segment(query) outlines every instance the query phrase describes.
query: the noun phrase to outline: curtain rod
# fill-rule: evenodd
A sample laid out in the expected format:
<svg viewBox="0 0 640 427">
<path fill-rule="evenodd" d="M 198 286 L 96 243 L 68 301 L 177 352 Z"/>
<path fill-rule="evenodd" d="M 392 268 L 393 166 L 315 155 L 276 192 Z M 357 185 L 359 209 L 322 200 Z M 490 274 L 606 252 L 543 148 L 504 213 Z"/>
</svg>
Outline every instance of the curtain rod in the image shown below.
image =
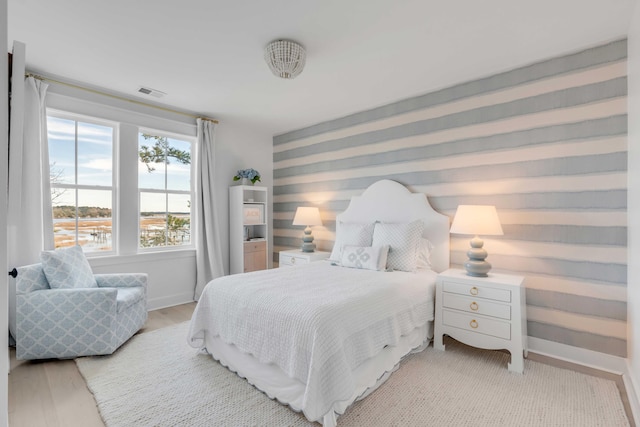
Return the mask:
<svg viewBox="0 0 640 427">
<path fill-rule="evenodd" d="M 119 100 L 143 106 L 157 109 L 168 112 L 182 115 L 196 119 L 213 122 L 213 123 L 218 124 L 218 120 L 203 117 L 180 111 L 135 100 L 107 93 L 81 86 L 57 80 L 31 73 L 26 73 L 24 77 L 32 77 L 39 80 L 46 81 L 70 87 L 92 93 L 113 98 Z"/>
</svg>

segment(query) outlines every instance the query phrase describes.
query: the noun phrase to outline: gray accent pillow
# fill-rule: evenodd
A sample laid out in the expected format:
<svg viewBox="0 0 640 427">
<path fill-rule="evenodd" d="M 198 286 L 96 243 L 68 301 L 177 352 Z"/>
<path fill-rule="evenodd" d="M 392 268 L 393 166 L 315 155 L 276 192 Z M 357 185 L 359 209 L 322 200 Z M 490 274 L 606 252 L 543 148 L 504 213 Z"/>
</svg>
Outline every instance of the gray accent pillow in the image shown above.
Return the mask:
<svg viewBox="0 0 640 427">
<path fill-rule="evenodd" d="M 341 262 L 342 256 L 342 248 L 347 245 L 356 246 L 372 246 L 372 239 L 375 223 L 365 224 L 367 223 L 346 223 L 339 220 L 336 224 L 336 238 L 330 258 L 330 260 L 337 262 Z"/>
<path fill-rule="evenodd" d="M 387 259 L 389 248 L 387 245 L 379 247 L 375 246 L 360 247 L 362 246 L 352 246 L 348 245 L 343 247 L 341 265 L 344 267 L 382 271 L 386 269 Z"/>
<path fill-rule="evenodd" d="M 373 236 L 372 246 L 382 246 L 387 245 L 390 247 L 387 261 L 387 267 L 391 269 L 411 272 L 415 271 L 417 267 L 418 255 L 421 244 L 422 235 L 424 227 L 422 220 L 417 220 L 410 223 L 376 223 Z"/>
<path fill-rule="evenodd" d="M 41 254 L 41 260 L 43 269 L 48 282 L 51 289 L 95 288 L 99 287 L 98 286 L 90 266 L 80 246 L 75 246 L 68 248 L 59 249 L 52 251 L 43 251 Z"/>
</svg>

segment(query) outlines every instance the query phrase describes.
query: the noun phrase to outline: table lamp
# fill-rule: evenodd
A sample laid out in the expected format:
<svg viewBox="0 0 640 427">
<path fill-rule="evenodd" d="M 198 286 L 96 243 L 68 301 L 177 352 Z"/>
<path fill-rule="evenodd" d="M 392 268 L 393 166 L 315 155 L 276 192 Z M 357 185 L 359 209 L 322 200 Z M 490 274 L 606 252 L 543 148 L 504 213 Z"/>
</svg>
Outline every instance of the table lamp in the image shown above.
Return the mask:
<svg viewBox="0 0 640 427">
<path fill-rule="evenodd" d="M 303 225 L 307 227 L 304 229 L 303 243 L 300 249 L 304 252 L 314 252 L 316 246 L 313 242 L 314 238 L 312 234 L 311 226 L 318 225 L 322 225 L 319 209 L 316 207 L 298 207 L 293 220 L 293 225 Z"/>
<path fill-rule="evenodd" d="M 467 253 L 468 259 L 464 266 L 469 276 L 480 277 L 487 277 L 488 273 L 491 269 L 491 264 L 486 261 L 487 252 L 483 247 L 484 242 L 478 235 L 503 235 L 503 231 L 499 220 L 495 206 L 485 205 L 459 205 L 450 229 L 450 234 L 465 234 L 474 236 L 469 243 L 471 247 Z"/>
</svg>

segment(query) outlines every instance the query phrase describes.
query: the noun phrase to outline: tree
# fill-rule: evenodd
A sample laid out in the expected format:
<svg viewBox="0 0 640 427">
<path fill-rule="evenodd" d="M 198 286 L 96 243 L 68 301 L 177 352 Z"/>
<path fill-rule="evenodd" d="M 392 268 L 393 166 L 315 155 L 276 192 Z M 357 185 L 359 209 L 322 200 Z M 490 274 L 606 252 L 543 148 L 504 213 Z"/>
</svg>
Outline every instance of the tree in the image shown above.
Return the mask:
<svg viewBox="0 0 640 427">
<path fill-rule="evenodd" d="M 64 174 L 64 170 L 55 166 L 57 162 L 52 162 L 50 165 L 50 173 L 51 195 L 52 206 L 58 205 L 56 204 L 60 202 L 57 200 L 60 199 L 67 190 L 63 188 L 57 187 L 55 185 L 63 181 Z"/>
<path fill-rule="evenodd" d="M 154 163 L 164 163 L 169 164 L 169 158 L 173 158 L 176 161 L 182 164 L 190 164 L 191 160 L 191 156 L 190 152 L 178 149 L 170 146 L 167 138 L 163 137 L 146 134 L 142 134 L 143 138 L 146 140 L 156 140 L 153 146 L 142 145 L 140 148 L 139 155 L 140 159 L 146 166 L 149 173 L 156 169 L 151 165 Z"/>
<path fill-rule="evenodd" d="M 167 213 L 166 229 L 145 228 L 140 231 L 140 243 L 141 247 L 153 247 L 169 245 L 178 245 L 183 244 L 184 240 L 189 238 L 190 232 L 190 218 L 182 218 Z M 142 134 L 143 138 L 148 141 L 154 141 L 153 146 L 143 145 L 140 147 L 139 154 L 140 161 L 145 164 L 149 173 L 155 170 L 154 164 L 170 163 L 169 159 L 172 158 L 179 163 L 187 165 L 191 164 L 191 155 L 189 151 L 180 150 L 169 145 L 168 138 L 147 134 Z M 153 213 L 149 213 L 141 212 L 140 215 L 154 217 Z M 187 201 L 189 208 L 191 201 Z"/>
<path fill-rule="evenodd" d="M 184 244 L 185 240 L 189 241 L 190 237 L 190 219 L 188 218 L 178 217 L 168 213 L 167 217 L 166 228 L 155 228 L 145 227 L 140 230 L 140 247 L 149 247 L 172 246 Z"/>
<path fill-rule="evenodd" d="M 173 232 L 176 232 L 180 230 L 184 230 L 186 228 L 190 225 L 190 218 L 183 218 L 168 214 L 167 223 L 168 229 Z"/>
</svg>

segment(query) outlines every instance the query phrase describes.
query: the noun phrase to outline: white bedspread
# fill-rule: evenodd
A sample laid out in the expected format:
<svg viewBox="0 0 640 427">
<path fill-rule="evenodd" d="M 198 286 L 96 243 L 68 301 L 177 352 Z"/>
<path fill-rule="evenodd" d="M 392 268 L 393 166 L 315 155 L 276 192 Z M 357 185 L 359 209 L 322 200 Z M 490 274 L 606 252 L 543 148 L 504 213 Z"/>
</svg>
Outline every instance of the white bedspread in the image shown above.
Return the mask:
<svg viewBox="0 0 640 427">
<path fill-rule="evenodd" d="M 241 351 L 252 355 L 262 363 L 277 365 L 285 374 L 306 384 L 301 410 L 310 421 L 320 421 L 335 403 L 349 398 L 355 389 L 352 371 L 364 361 L 376 355 L 383 347 L 397 343 L 400 337 L 433 320 L 435 272 L 427 271 L 417 273 L 369 271 L 332 266 L 328 261 L 222 277 L 210 282 L 205 288 L 192 317 L 189 334 L 189 343 L 195 348 L 206 348 L 206 332 L 212 336 L 218 336 L 226 343 L 233 344 Z"/>
</svg>

